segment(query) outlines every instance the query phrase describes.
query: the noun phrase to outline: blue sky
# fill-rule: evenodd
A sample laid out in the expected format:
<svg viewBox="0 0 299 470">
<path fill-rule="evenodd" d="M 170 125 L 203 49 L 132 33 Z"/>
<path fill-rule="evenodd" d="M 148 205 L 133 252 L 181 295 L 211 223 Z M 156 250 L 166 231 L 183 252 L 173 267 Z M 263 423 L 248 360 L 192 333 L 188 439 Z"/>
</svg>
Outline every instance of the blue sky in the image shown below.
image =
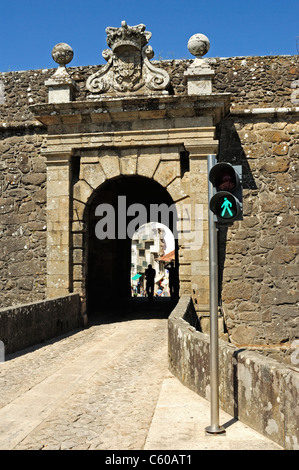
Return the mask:
<svg viewBox="0 0 299 470">
<path fill-rule="evenodd" d="M 71 45 L 74 51 L 74 58 L 70 66 L 104 64 L 101 52 L 107 47 L 105 30 L 107 26 L 120 26 L 123 19 L 130 25 L 144 23 L 147 30 L 152 32 L 150 43 L 154 50 L 156 59 L 174 59 L 193 58 L 186 47 L 189 39 L 194 33 L 203 33 L 210 39 L 211 47 L 207 57 L 220 57 L 262 55 L 297 55 L 296 39 L 299 35 L 299 0 L 287 0 L 280 2 L 265 0 L 231 0 L 226 1 L 212 0 L 128 0 L 49 0 L 15 0 L 7 1 L 1 0 L 0 17 L 0 72 L 57 67 L 50 56 L 54 45 L 60 42 L 65 42 Z"/>
</svg>

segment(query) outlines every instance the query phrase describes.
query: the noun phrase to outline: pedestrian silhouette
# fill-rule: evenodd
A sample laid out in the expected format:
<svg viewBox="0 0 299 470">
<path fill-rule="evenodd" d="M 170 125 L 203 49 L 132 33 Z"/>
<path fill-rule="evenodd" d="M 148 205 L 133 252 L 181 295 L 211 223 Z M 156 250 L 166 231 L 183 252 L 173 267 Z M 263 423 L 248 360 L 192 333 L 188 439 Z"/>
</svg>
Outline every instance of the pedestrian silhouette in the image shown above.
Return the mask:
<svg viewBox="0 0 299 470">
<path fill-rule="evenodd" d="M 229 216 L 233 216 L 233 214 L 231 210 L 232 204 L 225 196 L 223 204 L 222 203 L 221 207 L 223 210 L 221 214 L 221 217 L 224 217 L 226 211 L 228 212 Z"/>
<path fill-rule="evenodd" d="M 173 262 L 171 261 L 169 264 L 165 265 L 165 269 L 168 269 L 169 273 L 169 289 L 171 298 L 174 299 L 177 297 L 178 293 L 178 275 L 176 267 L 175 267 Z"/>
<path fill-rule="evenodd" d="M 147 269 L 145 270 L 146 284 L 146 290 L 148 297 L 149 301 L 152 301 L 154 292 L 154 282 L 156 273 L 155 269 L 153 269 L 151 264 L 149 264 Z"/>
</svg>

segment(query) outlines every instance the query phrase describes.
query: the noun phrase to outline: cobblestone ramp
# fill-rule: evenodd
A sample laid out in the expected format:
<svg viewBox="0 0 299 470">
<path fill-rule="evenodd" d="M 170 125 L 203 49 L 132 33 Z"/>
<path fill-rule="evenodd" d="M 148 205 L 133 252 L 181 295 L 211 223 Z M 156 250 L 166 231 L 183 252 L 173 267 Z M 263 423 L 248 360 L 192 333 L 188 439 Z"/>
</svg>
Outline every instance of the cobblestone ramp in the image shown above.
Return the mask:
<svg viewBox="0 0 299 470">
<path fill-rule="evenodd" d="M 142 449 L 144 444 L 157 402 L 162 382 L 167 372 L 167 318 L 153 318 L 148 311 L 140 315 L 136 312 L 124 322 L 123 316 L 103 317 L 103 324 L 94 324 L 86 329 L 52 342 L 7 359 L 0 367 L 0 449 Z"/>
<path fill-rule="evenodd" d="M 167 357 L 167 312 L 156 305 L 145 304 L 141 312 L 136 303 L 135 308 L 95 317 L 89 328 L 77 331 L 6 358 L 6 362 L 0 364 L 0 450 L 7 450 L 128 450 L 173 450 L 186 449 L 193 450 L 216 449 L 278 449 L 279 446 L 226 415 L 221 415 L 224 424 L 228 425 L 226 436 L 218 438 L 205 437 L 204 428 L 209 424 L 209 403 L 184 386 L 168 372 Z"/>
</svg>

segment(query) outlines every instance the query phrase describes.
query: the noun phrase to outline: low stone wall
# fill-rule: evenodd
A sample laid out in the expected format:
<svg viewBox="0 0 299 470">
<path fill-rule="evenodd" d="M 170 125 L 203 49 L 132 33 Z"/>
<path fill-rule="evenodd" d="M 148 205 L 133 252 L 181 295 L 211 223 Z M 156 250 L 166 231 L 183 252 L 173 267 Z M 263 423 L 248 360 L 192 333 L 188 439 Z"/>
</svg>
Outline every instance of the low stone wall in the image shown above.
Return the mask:
<svg viewBox="0 0 299 470">
<path fill-rule="evenodd" d="M 8 308 L 0 309 L 0 340 L 4 343 L 5 349 L 5 354 L 15 352 L 47 340 L 77 328 L 81 326 L 81 311 L 80 298 L 78 294 L 72 294 L 65 297 L 61 297 Z"/>
<path fill-rule="evenodd" d="M 229 343 L 219 340 L 219 384 L 220 408 L 286 449 L 299 450 L 299 431 L 298 427 L 299 417 L 298 401 L 299 397 L 299 369 L 285 365 L 254 352 L 240 349 Z M 179 302 L 169 318 L 168 325 L 168 339 L 169 369 L 183 384 L 206 399 L 210 399 L 209 353 L 210 337 L 196 330 L 197 319 L 192 300 L 187 296 L 182 296 Z"/>
</svg>

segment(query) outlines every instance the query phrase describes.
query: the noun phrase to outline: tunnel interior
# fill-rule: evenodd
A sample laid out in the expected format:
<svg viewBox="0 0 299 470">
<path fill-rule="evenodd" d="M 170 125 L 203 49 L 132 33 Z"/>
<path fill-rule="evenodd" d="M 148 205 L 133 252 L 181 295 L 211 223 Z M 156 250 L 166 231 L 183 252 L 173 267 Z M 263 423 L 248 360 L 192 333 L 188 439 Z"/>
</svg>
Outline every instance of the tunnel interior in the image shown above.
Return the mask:
<svg viewBox="0 0 299 470">
<path fill-rule="evenodd" d="M 131 238 L 138 226 L 141 214 L 136 204 L 143 206 L 142 217 L 143 222 L 161 222 L 161 212 L 151 209 L 162 205 L 173 208 L 173 201 L 166 189 L 156 182 L 148 178 L 137 176 L 121 176 L 105 183 L 95 191 L 87 207 L 86 215 L 87 225 L 87 268 L 86 283 L 87 307 L 89 314 L 95 314 L 110 306 L 123 301 L 131 297 Z M 167 225 L 174 235 L 176 228 L 176 216 L 175 211 L 169 211 L 169 221 Z M 177 237 L 175 236 L 175 262 L 178 267 L 178 258 Z"/>
</svg>

